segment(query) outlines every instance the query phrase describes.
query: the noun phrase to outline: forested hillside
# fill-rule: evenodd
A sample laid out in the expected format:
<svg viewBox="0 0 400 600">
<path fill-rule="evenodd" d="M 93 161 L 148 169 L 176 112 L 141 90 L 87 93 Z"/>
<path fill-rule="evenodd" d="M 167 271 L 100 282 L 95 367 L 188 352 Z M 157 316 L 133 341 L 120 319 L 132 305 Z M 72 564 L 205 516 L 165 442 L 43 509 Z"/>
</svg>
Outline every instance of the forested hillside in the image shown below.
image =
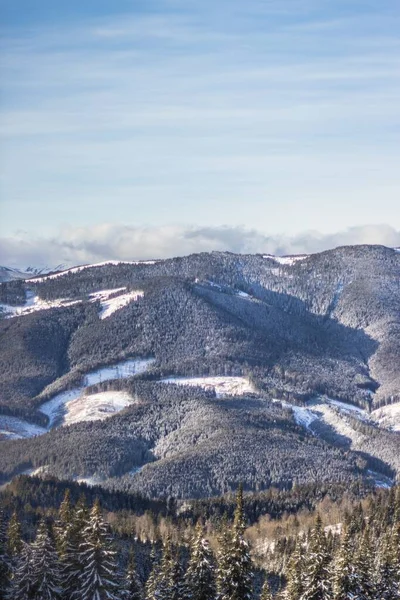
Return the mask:
<svg viewBox="0 0 400 600">
<path fill-rule="evenodd" d="M 142 492 L 151 497 L 204 497 L 229 492 L 240 479 L 247 489 L 266 489 L 272 485 L 284 489 L 315 481 L 379 481 L 389 485 L 400 473 L 400 378 L 400 252 L 380 246 L 353 246 L 302 257 L 281 257 L 212 253 L 144 263 L 104 263 L 25 280 L 0 283 L 1 318 L 0 325 L 0 475 L 2 482 L 19 473 L 38 470 L 69 479 L 85 479 L 111 487 Z"/>
</svg>

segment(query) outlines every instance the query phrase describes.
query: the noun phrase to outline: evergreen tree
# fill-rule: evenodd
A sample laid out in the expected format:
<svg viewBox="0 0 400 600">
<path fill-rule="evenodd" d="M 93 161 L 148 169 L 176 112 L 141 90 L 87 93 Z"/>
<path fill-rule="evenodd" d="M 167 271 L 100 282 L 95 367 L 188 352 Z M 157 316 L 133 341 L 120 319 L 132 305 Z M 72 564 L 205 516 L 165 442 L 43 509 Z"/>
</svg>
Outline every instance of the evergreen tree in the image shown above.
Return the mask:
<svg viewBox="0 0 400 600">
<path fill-rule="evenodd" d="M 365 600 L 375 600 L 376 596 L 376 591 L 374 577 L 374 562 L 372 553 L 370 528 L 368 524 L 364 530 L 358 551 L 354 559 L 350 558 L 355 574 L 355 598 Z"/>
<path fill-rule="evenodd" d="M 156 580 L 154 598 L 156 600 L 170 600 L 174 586 L 174 581 L 173 577 L 174 573 L 174 560 L 172 552 L 172 546 L 170 537 L 168 535 L 164 543 L 162 557 L 158 574 Z"/>
<path fill-rule="evenodd" d="M 63 535 L 61 548 L 62 548 L 61 560 L 62 564 L 62 577 L 64 593 L 64 599 L 69 600 L 78 594 L 79 581 L 83 571 L 83 565 L 80 558 L 81 547 L 84 541 L 83 535 L 89 520 L 89 512 L 86 503 L 85 496 L 82 495 L 76 505 L 75 510 L 71 509 L 71 523 L 67 526 Z"/>
<path fill-rule="evenodd" d="M 144 598 L 143 587 L 141 583 L 137 574 L 135 558 L 133 549 L 130 554 L 128 566 L 126 575 L 125 588 L 124 600 L 143 600 Z"/>
<path fill-rule="evenodd" d="M 55 532 L 56 546 L 61 559 L 64 559 L 66 555 L 69 538 L 68 534 L 69 530 L 72 526 L 73 516 L 73 511 L 70 499 L 70 491 L 68 488 L 65 493 L 64 498 L 60 506 L 59 511 L 58 518 L 54 528 Z"/>
<path fill-rule="evenodd" d="M 186 583 L 184 571 L 183 567 L 179 559 L 179 556 L 175 556 L 172 572 L 172 588 L 171 593 L 170 600 L 188 600 L 191 598 L 189 589 Z M 214 600 L 215 596 L 209 596 L 209 600 Z"/>
<path fill-rule="evenodd" d="M 49 534 L 48 527 L 43 519 L 39 526 L 35 542 L 32 546 L 32 584 L 35 594 L 34 596 L 35 600 L 58 600 L 61 595 L 61 590 L 60 586 L 61 576 L 58 556 Z"/>
<path fill-rule="evenodd" d="M 18 555 L 21 551 L 22 547 L 21 528 L 16 511 L 14 511 L 12 515 L 8 526 L 7 535 L 7 548 L 8 554 L 11 558 Z"/>
<path fill-rule="evenodd" d="M 396 565 L 394 565 L 390 531 L 388 531 L 382 539 L 379 551 L 377 580 L 376 589 L 376 597 L 380 600 L 399 600 L 396 577 Z"/>
<path fill-rule="evenodd" d="M 7 551 L 7 525 L 4 513 L 1 509 L 0 512 L 0 598 L 5 597 L 6 591 L 8 587 L 10 571 L 10 562 Z"/>
<path fill-rule="evenodd" d="M 186 575 L 186 579 L 191 600 L 208 600 L 215 596 L 215 570 L 212 552 L 207 541 L 203 536 L 203 529 L 199 522 L 196 527 L 196 531 L 191 545 L 190 558 Z"/>
<path fill-rule="evenodd" d="M 217 582 L 218 586 L 218 596 L 219 600 L 251 600 L 253 594 L 252 581 L 253 572 L 249 546 L 244 537 L 245 526 L 243 504 L 243 490 L 240 484 L 237 496 L 237 504 L 235 512 L 234 522 L 231 535 L 227 539 L 228 543 L 227 547 L 223 552 L 222 564 L 219 566 Z"/>
<path fill-rule="evenodd" d="M 22 541 L 22 546 L 19 556 L 15 558 L 10 586 L 8 592 L 5 596 L 8 600 L 29 600 L 34 598 L 33 575 L 33 568 L 32 549 L 30 545 Z"/>
<path fill-rule="evenodd" d="M 346 524 L 343 532 L 341 544 L 335 564 L 333 585 L 334 597 L 335 600 L 353 600 L 357 589 L 356 573 L 355 572 L 353 563 L 354 549 L 353 538 L 351 535 L 349 527 Z"/>
<path fill-rule="evenodd" d="M 305 559 L 304 576 L 304 588 L 301 596 L 301 600 L 330 600 L 332 597 L 332 591 L 330 567 L 330 556 L 327 550 L 326 539 L 321 520 L 318 514 L 316 521 L 315 526 L 311 534 L 309 545 Z"/>
<path fill-rule="evenodd" d="M 82 572 L 79 577 L 79 582 L 78 589 L 74 594 L 73 598 L 77 600 L 118 600 L 119 596 L 118 593 L 119 585 L 117 571 L 117 565 L 115 559 L 115 553 L 112 548 L 112 543 L 106 525 L 103 520 L 99 502 L 96 500 L 90 513 L 89 523 L 84 530 L 83 534 L 84 540 L 82 544 L 79 559 L 82 566 Z"/>
<path fill-rule="evenodd" d="M 155 547 L 153 547 L 151 552 L 151 556 L 152 568 L 148 579 L 146 583 L 145 590 L 145 594 L 146 600 L 155 600 L 156 588 L 160 567 L 160 566 L 157 560 L 156 554 Z"/>
<path fill-rule="evenodd" d="M 260 600 L 273 600 L 273 598 L 270 587 L 268 581 L 267 577 L 265 577 L 265 578 L 261 593 Z"/>
<path fill-rule="evenodd" d="M 299 537 L 296 541 L 294 550 L 289 560 L 287 575 L 287 585 L 285 591 L 284 598 L 287 600 L 297 600 L 300 598 L 303 591 L 303 569 L 304 565 L 303 556 L 303 538 Z"/>
</svg>

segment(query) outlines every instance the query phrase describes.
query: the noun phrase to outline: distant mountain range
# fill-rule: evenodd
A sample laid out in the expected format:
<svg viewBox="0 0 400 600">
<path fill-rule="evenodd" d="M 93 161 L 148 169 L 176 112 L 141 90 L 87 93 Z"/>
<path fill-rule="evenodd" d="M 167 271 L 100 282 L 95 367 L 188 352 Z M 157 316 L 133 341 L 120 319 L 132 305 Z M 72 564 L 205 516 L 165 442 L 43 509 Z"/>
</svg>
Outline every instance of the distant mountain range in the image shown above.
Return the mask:
<svg viewBox="0 0 400 600">
<path fill-rule="evenodd" d="M 150 496 L 200 497 L 230 491 L 240 479 L 248 489 L 283 488 L 310 481 L 350 481 L 358 477 L 387 486 L 400 474 L 400 251 L 381 246 L 348 246 L 312 255 L 282 257 L 213 252 L 166 260 L 138 262 L 109 262 L 47 272 L 19 271 L 0 267 L 0 415 L 0 476 L 3 482 L 19 472 L 39 472 L 141 492 Z"/>
</svg>

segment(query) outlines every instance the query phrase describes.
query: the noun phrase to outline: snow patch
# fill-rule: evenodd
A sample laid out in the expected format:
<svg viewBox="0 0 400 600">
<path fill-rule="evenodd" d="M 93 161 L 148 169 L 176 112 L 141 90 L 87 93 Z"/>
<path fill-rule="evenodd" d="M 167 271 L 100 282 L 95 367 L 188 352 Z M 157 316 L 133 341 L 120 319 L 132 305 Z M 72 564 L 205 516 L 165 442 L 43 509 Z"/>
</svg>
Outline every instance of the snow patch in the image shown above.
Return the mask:
<svg viewBox="0 0 400 600">
<path fill-rule="evenodd" d="M 44 434 L 47 430 L 40 426 L 12 416 L 0 415 L 0 439 L 19 439 L 28 438 Z"/>
<path fill-rule="evenodd" d="M 389 430 L 400 432 L 400 403 L 395 403 L 397 404 L 388 405 L 377 409 L 372 412 L 370 416 L 378 425 L 386 429 L 391 429 Z"/>
<path fill-rule="evenodd" d="M 280 256 L 276 256 L 268 254 L 267 255 L 263 255 L 263 258 L 267 259 L 271 259 L 280 264 L 285 265 L 294 265 L 295 263 L 306 259 L 310 255 L 298 255 Z"/>
<path fill-rule="evenodd" d="M 131 359 L 95 370 L 86 374 L 83 381 L 83 385 L 60 393 L 40 406 L 39 410 L 49 417 L 49 428 L 53 427 L 55 423 L 61 420 L 63 425 L 74 423 L 85 420 L 94 420 L 101 419 L 111 416 L 134 401 L 130 398 L 129 403 L 127 397 L 117 396 L 126 392 L 105 392 L 89 395 L 84 394 L 85 388 L 106 381 L 131 377 L 147 370 L 154 363 L 154 359 Z"/>
<path fill-rule="evenodd" d="M 186 378 L 184 377 L 168 378 L 161 380 L 164 383 L 173 383 L 179 385 L 198 386 L 206 390 L 215 390 L 217 398 L 222 398 L 226 396 L 240 396 L 256 392 L 255 387 L 251 384 L 247 378 L 243 377 L 227 376 L 217 376 L 213 377 L 204 377 Z"/>
<path fill-rule="evenodd" d="M 90 294 L 92 301 L 100 301 L 101 310 L 100 311 L 100 319 L 105 319 L 107 318 L 117 311 L 128 305 L 130 302 L 135 301 L 144 296 L 144 292 L 142 290 L 132 291 L 125 293 L 117 294 L 127 289 L 125 288 L 119 288 L 112 290 L 103 290 Z"/>
<path fill-rule="evenodd" d="M 59 299 L 48 301 L 40 299 L 39 296 L 33 294 L 32 292 L 28 291 L 26 301 L 23 306 L 13 306 L 5 304 L 0 304 L 0 309 L 4 314 L 6 318 L 14 317 L 29 314 L 38 311 L 71 306 L 80 303 L 82 300 Z"/>
</svg>

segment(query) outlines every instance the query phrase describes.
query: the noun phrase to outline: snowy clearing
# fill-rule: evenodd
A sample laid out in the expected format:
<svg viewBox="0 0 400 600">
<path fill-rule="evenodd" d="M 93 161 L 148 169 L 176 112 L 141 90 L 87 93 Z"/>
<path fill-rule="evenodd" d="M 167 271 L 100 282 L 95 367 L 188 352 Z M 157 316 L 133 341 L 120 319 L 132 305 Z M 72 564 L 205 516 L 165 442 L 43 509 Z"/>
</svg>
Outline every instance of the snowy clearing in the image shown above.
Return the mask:
<svg viewBox="0 0 400 600">
<path fill-rule="evenodd" d="M 21 306 L 13 306 L 5 304 L 0 304 L 0 309 L 4 314 L 6 318 L 14 317 L 29 314 L 38 311 L 71 306 L 80 303 L 82 300 L 59 299 L 48 301 L 43 300 L 29 291 L 27 293 L 27 299 L 25 305 Z"/>
<path fill-rule="evenodd" d="M 189 378 L 181 377 L 169 378 L 161 380 L 164 383 L 173 383 L 178 385 L 197 386 L 201 387 L 206 390 L 215 390 L 217 398 L 221 398 L 225 396 L 240 396 L 252 393 L 256 393 L 256 390 L 247 378 L 231 376 L 217 376 L 213 377 L 205 377 Z"/>
<path fill-rule="evenodd" d="M 397 404 L 388 405 L 375 410 L 371 413 L 370 417 L 380 426 L 386 429 L 391 429 L 389 430 L 400 432 L 400 403 L 395 403 Z"/>
<path fill-rule="evenodd" d="M 298 255 L 280 256 L 276 256 L 268 254 L 267 255 L 263 255 L 263 258 L 267 259 L 271 259 L 280 264 L 285 265 L 292 265 L 299 261 L 300 261 L 304 260 L 308 258 L 308 255 Z"/>
<path fill-rule="evenodd" d="M 283 407 L 291 409 L 296 423 L 308 429 L 313 421 L 318 420 L 318 415 L 314 413 L 310 410 L 306 408 L 297 406 L 289 403 L 283 400 L 273 399 L 272 402 L 281 404 Z"/>
<path fill-rule="evenodd" d="M 31 279 L 30 278 L 30 282 L 35 283 L 40 283 L 47 280 L 54 279 L 70 274 L 78 273 L 84 270 L 92 268 L 96 268 L 104 266 L 116 266 L 124 264 L 129 265 L 151 265 L 156 264 L 157 261 L 153 260 L 145 261 L 131 261 L 111 260 L 97 263 L 79 266 L 68 269 L 49 275 L 37 278 Z"/>
<path fill-rule="evenodd" d="M 135 301 L 144 296 L 144 292 L 140 290 L 117 294 L 127 289 L 125 288 L 118 288 L 113 290 L 104 290 L 90 294 L 92 301 L 100 301 L 100 319 L 105 319 L 111 316 L 115 312 L 126 306 L 131 302 Z"/>
<path fill-rule="evenodd" d="M 133 398 L 127 392 L 121 391 L 110 391 L 87 395 L 80 395 L 79 397 L 69 401 L 65 405 L 66 413 L 63 421 L 63 425 L 68 425 L 84 421 L 102 420 L 111 416 L 121 411 L 134 402 Z"/>
<path fill-rule="evenodd" d="M 55 396 L 50 400 L 41 405 L 39 410 L 49 417 L 49 429 L 60 421 L 64 425 L 86 420 L 94 420 L 106 418 L 125 408 L 129 403 L 126 397 L 123 401 L 119 395 L 125 392 L 103 392 L 98 394 L 84 395 L 85 388 L 106 381 L 131 377 L 148 369 L 154 363 L 154 359 L 131 359 L 95 370 L 86 374 L 83 381 L 83 385 L 60 393 Z M 102 394 L 111 394 L 112 396 L 106 396 Z"/>
<path fill-rule="evenodd" d="M 21 419 L 15 417 L 0 415 L 0 439 L 19 439 L 28 438 L 44 434 L 46 429 L 38 425 L 30 423 Z"/>
</svg>

